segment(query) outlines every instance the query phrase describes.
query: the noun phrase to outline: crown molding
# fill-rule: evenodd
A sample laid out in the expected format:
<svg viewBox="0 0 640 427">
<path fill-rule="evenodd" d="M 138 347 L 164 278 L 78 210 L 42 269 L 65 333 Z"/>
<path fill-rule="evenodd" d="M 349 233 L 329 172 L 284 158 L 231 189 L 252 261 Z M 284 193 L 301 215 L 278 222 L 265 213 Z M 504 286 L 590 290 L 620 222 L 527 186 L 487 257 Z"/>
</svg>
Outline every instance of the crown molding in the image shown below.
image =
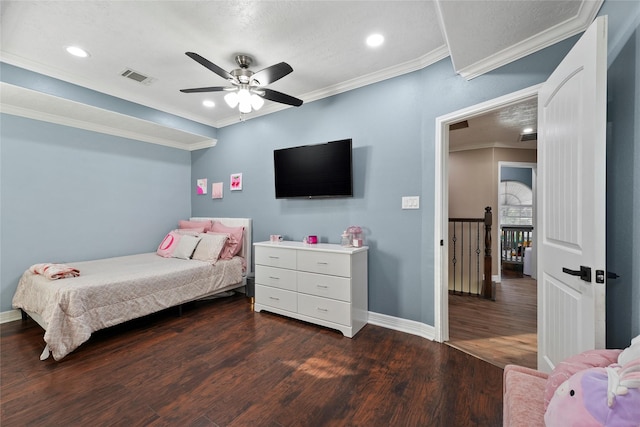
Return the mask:
<svg viewBox="0 0 640 427">
<path fill-rule="evenodd" d="M 483 143 L 466 145 L 462 147 L 450 148 L 448 152 L 457 152 L 474 150 L 487 149 L 497 148 L 506 149 L 531 150 L 537 150 L 537 146 L 532 144 L 524 145 L 519 145 L 500 142 L 493 142 L 489 143 Z M 526 144 L 524 143 L 518 143 L 521 144 Z"/>
<path fill-rule="evenodd" d="M 0 86 L 3 95 L 0 99 L 0 113 L 8 114 L 96 132 L 189 151 L 216 146 L 217 140 L 207 136 L 187 132 L 123 114 L 77 102 L 2 82 Z M 168 137 L 157 136 L 165 133 Z"/>
<path fill-rule="evenodd" d="M 469 66 L 459 69 L 455 71 L 467 80 L 469 80 L 508 64 L 552 45 L 580 33 L 585 31 L 595 18 L 604 0 L 598 0 L 594 1 L 583 1 L 577 15 L 558 24 L 540 33 L 528 38 Z"/>
<path fill-rule="evenodd" d="M 352 90 L 422 69 L 439 61 L 449 56 L 449 51 L 446 45 L 442 45 L 428 54 L 414 60 L 392 66 L 376 72 L 321 89 L 307 93 L 299 97 L 305 104 Z M 231 118 L 218 121 L 215 125 L 217 127 L 224 127 L 229 125 L 239 123 L 237 121 L 248 120 L 292 107 L 281 104 L 272 104 L 265 108 L 254 114 L 254 113 L 241 120 L 237 118 Z"/>
</svg>

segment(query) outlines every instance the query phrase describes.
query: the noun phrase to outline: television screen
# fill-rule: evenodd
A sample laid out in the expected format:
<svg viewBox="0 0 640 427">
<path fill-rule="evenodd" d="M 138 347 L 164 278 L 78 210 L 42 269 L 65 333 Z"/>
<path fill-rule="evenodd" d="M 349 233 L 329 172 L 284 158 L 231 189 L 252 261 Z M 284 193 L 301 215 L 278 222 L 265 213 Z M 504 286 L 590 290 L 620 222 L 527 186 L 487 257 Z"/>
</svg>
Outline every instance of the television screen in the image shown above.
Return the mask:
<svg viewBox="0 0 640 427">
<path fill-rule="evenodd" d="M 321 197 L 353 197 L 352 184 L 352 139 L 345 139 L 326 143 L 274 150 L 275 194 L 277 198 L 291 198 L 302 197 L 306 198 Z"/>
</svg>

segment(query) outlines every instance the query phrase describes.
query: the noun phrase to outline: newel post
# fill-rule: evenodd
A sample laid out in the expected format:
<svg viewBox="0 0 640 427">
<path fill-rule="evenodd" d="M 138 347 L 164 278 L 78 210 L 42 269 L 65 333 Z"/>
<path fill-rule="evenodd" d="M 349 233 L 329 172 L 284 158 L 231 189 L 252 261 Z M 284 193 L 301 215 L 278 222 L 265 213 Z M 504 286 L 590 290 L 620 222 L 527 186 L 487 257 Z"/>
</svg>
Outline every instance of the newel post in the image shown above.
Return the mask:
<svg viewBox="0 0 640 427">
<path fill-rule="evenodd" d="M 487 206 L 485 210 L 484 222 L 485 226 L 485 245 L 484 268 L 483 297 L 487 299 L 492 299 L 493 295 L 492 284 L 492 259 L 491 250 L 492 242 L 491 237 L 492 215 L 491 207 Z"/>
</svg>

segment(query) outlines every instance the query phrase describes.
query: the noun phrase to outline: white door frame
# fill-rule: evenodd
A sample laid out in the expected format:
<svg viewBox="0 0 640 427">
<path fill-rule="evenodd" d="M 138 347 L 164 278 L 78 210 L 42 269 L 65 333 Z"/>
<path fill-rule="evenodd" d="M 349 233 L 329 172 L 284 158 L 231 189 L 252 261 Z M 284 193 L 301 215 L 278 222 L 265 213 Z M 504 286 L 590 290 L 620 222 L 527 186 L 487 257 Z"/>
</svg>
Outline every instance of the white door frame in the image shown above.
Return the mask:
<svg viewBox="0 0 640 427">
<path fill-rule="evenodd" d="M 532 234 L 532 240 L 534 243 L 533 249 L 531 253 L 532 263 L 532 273 L 531 277 L 535 279 L 537 275 L 536 271 L 537 265 L 537 255 L 536 251 L 537 247 L 535 244 L 536 240 L 536 226 L 537 204 L 536 193 L 537 189 L 536 185 L 537 171 L 537 163 L 518 162 L 506 161 L 499 161 L 498 164 L 498 183 L 497 181 L 498 189 L 497 193 L 498 197 L 497 205 L 498 209 L 496 216 L 497 227 L 500 227 L 500 215 L 502 204 L 499 198 L 500 192 L 500 187 L 502 180 L 502 167 L 519 168 L 530 168 L 532 175 L 532 220 L 534 227 Z M 498 255 L 498 281 L 501 281 L 502 256 Z"/>
<path fill-rule="evenodd" d="M 540 85 L 537 85 L 441 116 L 436 118 L 435 129 L 435 190 L 434 213 L 434 339 L 438 342 L 449 341 L 448 290 L 448 174 L 449 140 L 449 125 L 493 110 L 511 105 L 537 96 Z M 494 228 L 499 222 L 494 220 Z"/>
</svg>

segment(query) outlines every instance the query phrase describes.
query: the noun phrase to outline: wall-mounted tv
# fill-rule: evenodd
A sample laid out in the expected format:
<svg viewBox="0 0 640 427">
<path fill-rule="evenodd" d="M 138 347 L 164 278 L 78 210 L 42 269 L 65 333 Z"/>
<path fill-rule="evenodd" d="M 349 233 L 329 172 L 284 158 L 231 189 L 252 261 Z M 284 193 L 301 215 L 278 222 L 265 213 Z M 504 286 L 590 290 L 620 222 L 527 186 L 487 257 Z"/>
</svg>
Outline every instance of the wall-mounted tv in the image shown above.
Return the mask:
<svg viewBox="0 0 640 427">
<path fill-rule="evenodd" d="M 320 144 L 300 146 L 274 150 L 275 194 L 277 198 L 353 197 L 352 176 L 352 139 L 345 139 Z"/>
</svg>

